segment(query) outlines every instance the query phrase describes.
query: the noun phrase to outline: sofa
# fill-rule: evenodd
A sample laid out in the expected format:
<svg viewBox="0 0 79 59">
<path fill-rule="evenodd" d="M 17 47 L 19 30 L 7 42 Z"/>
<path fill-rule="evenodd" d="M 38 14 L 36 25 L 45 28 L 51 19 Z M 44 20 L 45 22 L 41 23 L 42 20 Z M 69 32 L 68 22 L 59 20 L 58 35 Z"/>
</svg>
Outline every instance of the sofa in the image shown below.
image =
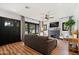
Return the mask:
<svg viewBox="0 0 79 59">
<path fill-rule="evenodd" d="M 34 35 L 25 35 L 25 37 L 23 41 L 24 41 L 24 44 L 28 46 L 41 53 L 45 55 L 47 55 L 51 54 L 51 50 L 52 51 L 56 48 L 57 44 L 57 40 L 55 39 L 50 39 L 47 37 Z"/>
</svg>

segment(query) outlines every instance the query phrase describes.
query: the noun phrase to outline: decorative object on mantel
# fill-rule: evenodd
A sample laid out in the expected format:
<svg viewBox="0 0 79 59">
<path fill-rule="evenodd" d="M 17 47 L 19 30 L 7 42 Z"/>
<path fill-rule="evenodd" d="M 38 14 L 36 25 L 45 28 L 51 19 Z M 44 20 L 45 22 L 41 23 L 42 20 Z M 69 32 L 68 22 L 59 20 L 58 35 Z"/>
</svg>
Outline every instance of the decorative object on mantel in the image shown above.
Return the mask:
<svg viewBox="0 0 79 59">
<path fill-rule="evenodd" d="M 63 33 L 60 33 L 60 37 L 58 38 L 63 39 L 64 37 Z"/>
<path fill-rule="evenodd" d="M 69 16 L 69 20 L 65 22 L 65 26 L 67 26 L 69 31 L 69 34 L 72 35 L 72 26 L 75 25 L 75 21 L 71 18 L 74 16 Z"/>
</svg>

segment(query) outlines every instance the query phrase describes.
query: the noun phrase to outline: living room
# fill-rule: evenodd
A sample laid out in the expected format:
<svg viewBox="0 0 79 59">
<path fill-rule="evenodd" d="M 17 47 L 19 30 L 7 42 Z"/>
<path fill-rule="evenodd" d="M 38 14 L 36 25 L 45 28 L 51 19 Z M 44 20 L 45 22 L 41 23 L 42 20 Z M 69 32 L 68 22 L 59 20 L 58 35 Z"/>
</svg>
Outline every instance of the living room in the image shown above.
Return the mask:
<svg viewBox="0 0 79 59">
<path fill-rule="evenodd" d="M 0 2 L 0 36 L 1 34 L 0 39 L 0 51 L 1 49 L 0 54 L 3 55 L 78 55 L 79 53 L 79 44 L 78 46 L 79 40 L 78 41 L 79 35 L 79 21 L 78 17 L 79 19 L 78 13 L 79 15 L 79 4 L 72 3 L 74 4 L 66 3 L 67 4 L 61 3 L 33 3 L 35 4 L 29 3 L 3 3 L 1 4 Z M 74 42 L 73 43 L 73 44 L 70 43 Z M 18 50 L 19 49 L 21 50 Z"/>
</svg>

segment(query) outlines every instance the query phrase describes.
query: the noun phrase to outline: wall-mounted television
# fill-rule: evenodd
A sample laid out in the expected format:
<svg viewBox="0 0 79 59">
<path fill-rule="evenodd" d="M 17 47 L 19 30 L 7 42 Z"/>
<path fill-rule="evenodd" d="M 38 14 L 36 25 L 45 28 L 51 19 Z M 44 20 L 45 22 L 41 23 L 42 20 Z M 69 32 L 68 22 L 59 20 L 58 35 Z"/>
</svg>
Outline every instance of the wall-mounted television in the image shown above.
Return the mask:
<svg viewBox="0 0 79 59">
<path fill-rule="evenodd" d="M 50 27 L 59 27 L 59 22 L 52 22 L 51 24 L 50 22 Z"/>
</svg>

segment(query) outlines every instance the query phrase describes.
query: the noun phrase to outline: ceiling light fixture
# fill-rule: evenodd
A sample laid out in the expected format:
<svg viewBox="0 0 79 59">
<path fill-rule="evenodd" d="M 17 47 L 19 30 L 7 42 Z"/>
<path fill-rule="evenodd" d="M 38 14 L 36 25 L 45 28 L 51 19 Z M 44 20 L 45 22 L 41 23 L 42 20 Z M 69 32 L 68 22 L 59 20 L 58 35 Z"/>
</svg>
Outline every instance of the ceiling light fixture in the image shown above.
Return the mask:
<svg viewBox="0 0 79 59">
<path fill-rule="evenodd" d="M 26 9 L 29 9 L 31 7 L 25 6 Z"/>
</svg>

